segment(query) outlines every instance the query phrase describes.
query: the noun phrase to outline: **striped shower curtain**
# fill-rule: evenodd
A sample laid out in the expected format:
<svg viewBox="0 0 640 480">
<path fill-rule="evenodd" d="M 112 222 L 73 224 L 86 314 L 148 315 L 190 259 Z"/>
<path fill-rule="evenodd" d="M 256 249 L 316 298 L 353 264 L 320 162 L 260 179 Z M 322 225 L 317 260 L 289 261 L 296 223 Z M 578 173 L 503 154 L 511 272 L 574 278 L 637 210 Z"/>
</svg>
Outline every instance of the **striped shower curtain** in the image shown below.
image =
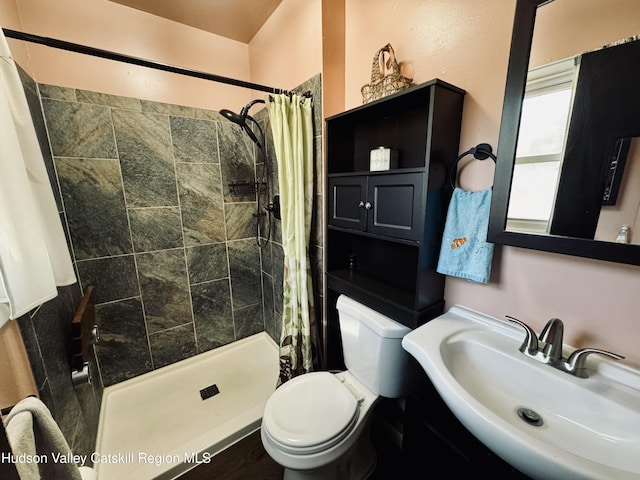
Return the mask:
<svg viewBox="0 0 640 480">
<path fill-rule="evenodd" d="M 311 269 L 309 258 L 309 247 L 314 190 L 313 185 L 313 139 L 311 99 L 294 94 L 290 96 L 282 94 L 273 96 L 269 104 L 269 114 L 278 169 L 282 222 L 282 244 L 284 252 L 284 269 L 282 333 L 280 340 L 280 384 L 296 376 L 313 370 L 313 354 L 317 349 L 317 329 L 315 316 Z"/>
</svg>

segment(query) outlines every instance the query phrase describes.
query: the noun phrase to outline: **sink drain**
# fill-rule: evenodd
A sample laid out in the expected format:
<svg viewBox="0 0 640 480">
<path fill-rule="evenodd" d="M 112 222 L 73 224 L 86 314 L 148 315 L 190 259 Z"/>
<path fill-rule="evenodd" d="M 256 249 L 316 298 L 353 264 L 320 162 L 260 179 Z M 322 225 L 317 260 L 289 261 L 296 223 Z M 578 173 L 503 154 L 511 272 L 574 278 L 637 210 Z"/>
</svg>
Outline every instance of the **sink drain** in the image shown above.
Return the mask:
<svg viewBox="0 0 640 480">
<path fill-rule="evenodd" d="M 517 410 L 518 416 L 525 422 L 530 425 L 535 426 L 539 426 L 543 425 L 543 421 L 539 414 L 538 414 L 533 410 L 526 408 L 522 407 Z"/>
</svg>

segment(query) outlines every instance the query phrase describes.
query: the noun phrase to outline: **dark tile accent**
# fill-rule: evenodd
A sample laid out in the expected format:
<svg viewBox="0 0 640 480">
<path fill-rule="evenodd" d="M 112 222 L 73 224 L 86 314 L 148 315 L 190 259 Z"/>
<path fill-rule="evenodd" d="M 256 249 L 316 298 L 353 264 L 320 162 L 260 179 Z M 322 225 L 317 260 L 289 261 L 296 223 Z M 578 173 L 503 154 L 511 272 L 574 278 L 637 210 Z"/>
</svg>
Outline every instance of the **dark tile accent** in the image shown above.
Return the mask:
<svg viewBox="0 0 640 480">
<path fill-rule="evenodd" d="M 157 208 L 129 209 L 129 215 L 131 232 L 134 248 L 136 252 L 143 252 L 166 249 L 175 248 L 183 246 L 182 227 L 180 212 L 179 207 L 159 207 Z"/>
<path fill-rule="evenodd" d="M 240 240 L 228 243 L 228 247 L 233 306 L 234 310 L 249 306 L 258 303 L 262 303 L 262 291 L 260 267 L 260 253 L 259 248 L 254 240 Z"/>
<path fill-rule="evenodd" d="M 116 147 L 114 139 L 110 113 L 109 108 L 93 105 L 67 102 L 43 98 L 42 102 L 52 151 L 54 156 L 94 158 L 116 158 Z"/>
<path fill-rule="evenodd" d="M 100 331 L 100 341 L 96 346 L 104 385 L 108 386 L 151 371 L 152 367 L 141 302 L 138 298 L 96 306 L 96 314 Z"/>
<path fill-rule="evenodd" d="M 137 279 L 135 262 L 133 254 L 124 256 L 110 257 L 93 260 L 89 260 L 77 262 L 77 267 L 81 283 L 85 289 L 89 285 L 95 286 L 95 302 L 99 304 L 119 300 L 140 296 L 140 290 Z"/>
<path fill-rule="evenodd" d="M 149 340 L 154 368 L 156 369 L 179 361 L 197 354 L 196 347 L 193 323 L 180 326 L 149 335 Z"/>
<path fill-rule="evenodd" d="M 149 334 L 187 323 L 192 322 L 192 317 L 185 257 L 184 249 L 176 249 L 136 254 L 136 259 L 146 319 L 147 327 Z"/>
<path fill-rule="evenodd" d="M 118 162 L 114 160 L 56 158 L 55 160 L 76 260 L 132 253 L 132 248 Z"/>
<path fill-rule="evenodd" d="M 203 164 L 177 163 L 176 168 L 184 233 L 185 246 L 193 246 L 226 241 L 224 217 L 219 164 Z"/>
<path fill-rule="evenodd" d="M 173 143 L 175 158 L 177 162 L 219 163 L 218 152 L 218 146 L 216 130 L 216 123 L 211 121 L 191 118 L 179 117 L 170 117 L 171 132 L 171 136 Z"/>
<path fill-rule="evenodd" d="M 227 278 L 210 282 L 192 285 L 191 291 L 194 313 L 194 319 L 198 350 L 202 352 L 233 342 L 235 338 L 229 282 Z"/>
<path fill-rule="evenodd" d="M 186 248 L 187 261 L 190 284 L 201 283 L 228 277 L 229 276 L 228 261 L 226 243 L 218 243 L 214 244 Z"/>
<path fill-rule="evenodd" d="M 174 162 L 170 139 L 169 121 L 167 116 L 120 110 L 112 110 L 113 121 L 120 160 L 127 203 L 131 207 L 178 206 L 175 179 Z"/>
<path fill-rule="evenodd" d="M 241 339 L 265 330 L 265 323 L 264 318 L 263 305 L 260 303 L 240 309 L 234 311 L 234 323 L 236 331 L 236 339 Z"/>
</svg>

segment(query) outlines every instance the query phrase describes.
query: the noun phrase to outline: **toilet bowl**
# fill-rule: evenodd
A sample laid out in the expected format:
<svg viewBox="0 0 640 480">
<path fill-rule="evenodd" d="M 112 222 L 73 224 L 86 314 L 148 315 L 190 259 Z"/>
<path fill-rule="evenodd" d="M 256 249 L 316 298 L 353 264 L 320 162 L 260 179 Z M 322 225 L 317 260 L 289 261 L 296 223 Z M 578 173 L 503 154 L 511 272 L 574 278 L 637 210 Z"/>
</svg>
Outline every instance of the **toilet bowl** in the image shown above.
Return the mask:
<svg viewBox="0 0 640 480">
<path fill-rule="evenodd" d="M 401 346 L 402 338 L 410 329 L 342 295 L 337 302 L 346 370 L 338 373 L 322 372 L 307 373 L 288 381 L 277 389 L 267 401 L 262 419 L 261 434 L 263 446 L 272 459 L 284 467 L 284 480 L 364 480 L 372 474 L 376 466 L 376 454 L 368 436 L 374 408 L 381 396 L 396 398 L 405 394 L 407 384 L 405 372 L 409 366 L 409 357 Z"/>
<path fill-rule="evenodd" d="M 338 373 L 316 372 L 303 375 L 290 380 L 273 393 L 265 407 L 261 431 L 262 441 L 266 451 L 273 459 L 285 468 L 285 480 L 302 479 L 334 479 L 345 478 L 357 480 L 366 478 L 374 471 L 376 464 L 375 450 L 368 443 L 368 433 L 371 415 L 379 398 L 353 377 L 349 371 Z"/>
</svg>

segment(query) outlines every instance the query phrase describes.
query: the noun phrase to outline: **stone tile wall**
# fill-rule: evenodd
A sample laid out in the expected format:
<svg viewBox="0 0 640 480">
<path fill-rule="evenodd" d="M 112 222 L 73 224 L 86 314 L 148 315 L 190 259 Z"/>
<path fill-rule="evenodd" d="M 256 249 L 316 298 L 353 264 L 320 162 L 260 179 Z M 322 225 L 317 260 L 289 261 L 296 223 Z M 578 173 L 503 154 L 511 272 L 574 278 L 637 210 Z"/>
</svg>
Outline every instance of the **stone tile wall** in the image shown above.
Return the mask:
<svg viewBox="0 0 640 480">
<path fill-rule="evenodd" d="M 247 136 L 237 127 L 214 112 L 40 84 L 42 105 L 81 286 L 95 285 L 101 341 L 96 347 L 103 382 L 107 386 L 264 330 L 260 252 L 251 231 L 256 195 L 237 197 L 229 193 L 229 182 L 255 180 L 255 150 Z"/>
<path fill-rule="evenodd" d="M 231 194 L 229 182 L 256 180 L 265 167 L 246 134 L 215 112 L 47 85 L 37 85 L 21 71 L 26 94 L 76 268 L 80 284 L 59 288 L 60 296 L 20 319 L 20 325 L 41 397 L 49 407 L 75 453 L 86 454 L 94 451 L 102 388 L 266 329 L 276 341 L 280 333 L 283 253 L 280 238 L 280 221 L 274 221 L 270 244 L 260 250 L 255 238 L 256 195 Z M 96 285 L 97 318 L 102 338 L 94 350 L 93 383 L 73 387 L 68 356 L 70 321 L 82 295 L 83 287 Z M 322 150 L 321 86 L 319 74 L 298 88 L 314 92 L 318 214 L 322 211 Z M 316 306 L 320 322 L 322 299 L 322 215 L 316 215 L 311 253 L 316 265 Z M 277 168 L 270 137 L 267 109 L 253 114 L 267 133 L 267 154 L 273 165 L 272 191 L 277 194 Z"/>
<path fill-rule="evenodd" d="M 110 385 L 264 330 L 279 340 L 283 254 L 279 239 L 279 221 L 275 221 L 271 243 L 261 250 L 255 239 L 256 194 L 233 193 L 228 185 L 235 182 L 254 182 L 264 169 L 259 151 L 243 131 L 216 112 L 40 84 L 42 107 L 81 287 L 95 285 L 101 341 L 96 347 L 103 385 Z M 319 74 L 299 88 L 313 91 L 317 114 L 316 125 L 317 143 L 321 148 L 321 91 Z M 267 134 L 267 155 L 277 173 L 267 113 L 265 108 L 254 115 Z M 321 273 L 321 226 L 316 227 L 312 251 Z M 277 174 L 273 173 L 273 192 L 277 194 Z"/>
<path fill-rule="evenodd" d="M 78 454 L 89 454 L 94 451 L 102 392 L 102 383 L 96 367 L 97 361 L 91 362 L 93 382 L 76 386 L 72 385 L 69 357 L 69 348 L 71 337 L 71 321 L 81 299 L 82 294 L 77 283 L 70 286 L 59 288 L 57 297 L 18 319 L 20 329 L 30 362 L 40 398 L 48 407 L 61 429 L 73 451 Z M 46 131 L 36 84 L 25 72 L 19 69 L 25 93 L 45 162 L 58 208 L 64 224 L 64 214 Z"/>
</svg>

